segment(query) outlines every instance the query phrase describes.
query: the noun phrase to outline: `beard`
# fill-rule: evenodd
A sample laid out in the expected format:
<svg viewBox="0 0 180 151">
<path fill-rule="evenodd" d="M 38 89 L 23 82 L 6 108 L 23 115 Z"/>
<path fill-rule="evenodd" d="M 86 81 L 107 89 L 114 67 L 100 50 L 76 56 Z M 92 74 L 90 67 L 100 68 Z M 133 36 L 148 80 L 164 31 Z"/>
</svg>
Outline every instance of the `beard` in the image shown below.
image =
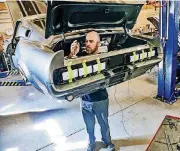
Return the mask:
<svg viewBox="0 0 180 151">
<path fill-rule="evenodd" d="M 87 46 L 86 51 L 89 55 L 90 54 L 94 51 L 90 48 L 88 47 Z"/>
<path fill-rule="evenodd" d="M 98 45 L 97 43 L 94 49 L 93 49 L 90 47 L 86 47 L 86 51 L 88 54 L 92 54 L 96 52 L 97 50 L 98 52 Z"/>
</svg>

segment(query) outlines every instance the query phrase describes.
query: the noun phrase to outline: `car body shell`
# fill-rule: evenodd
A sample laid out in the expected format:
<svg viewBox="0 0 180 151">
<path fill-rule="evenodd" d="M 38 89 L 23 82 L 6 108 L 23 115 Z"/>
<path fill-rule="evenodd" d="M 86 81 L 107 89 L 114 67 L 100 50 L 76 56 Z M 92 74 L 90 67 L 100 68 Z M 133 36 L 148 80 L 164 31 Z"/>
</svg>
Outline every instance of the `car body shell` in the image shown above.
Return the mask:
<svg viewBox="0 0 180 151">
<path fill-rule="evenodd" d="M 159 63 L 162 59 L 158 53 L 158 48 L 147 42 L 146 40 L 133 38 L 127 33 L 126 28 L 123 23 L 117 24 L 121 27 L 110 27 L 107 22 L 102 29 L 100 26 L 91 26 L 91 24 L 87 24 L 81 31 L 78 26 L 70 26 L 66 28 L 62 28 L 61 33 L 60 31 L 52 30 L 51 23 L 48 19 L 50 13 L 47 13 L 47 19 L 45 14 L 26 17 L 17 21 L 11 45 L 7 51 L 11 56 L 14 68 L 18 69 L 23 77 L 24 81 L 29 82 L 38 90 L 43 93 L 48 94 L 56 98 L 68 98 L 68 96 L 79 97 L 83 95 L 97 91 L 99 89 L 103 89 L 112 86 L 141 75 Z M 62 49 L 54 51 L 54 48 L 60 43 L 62 44 L 65 40 L 67 41 L 77 37 L 85 37 L 85 34 L 92 29 L 99 32 L 100 36 L 106 36 L 110 35 L 113 36 L 120 33 L 124 34 L 125 33 L 127 37 L 121 41 L 122 47 L 119 51 L 118 49 L 112 51 L 108 49 L 108 52 L 95 55 L 86 56 L 73 59 L 65 59 L 65 50 Z M 100 62 L 105 64 L 107 68 L 106 68 L 99 73 L 94 73 L 90 74 L 86 77 L 78 77 L 78 81 L 75 77 L 72 82 L 68 82 L 68 79 L 65 84 L 60 78 L 64 72 L 70 73 L 76 71 L 79 75 L 84 59 L 90 67 L 98 66 L 97 59 L 99 58 Z M 38 26 L 34 21 L 46 19 L 46 30 Z M 130 18 L 133 18 L 133 21 L 128 24 L 132 28 L 138 15 L 138 14 L 134 18 L 129 14 Z M 131 41 L 137 41 L 139 44 L 130 45 Z M 112 6 L 112 4 L 104 4 L 101 6 L 105 7 Z M 49 4 L 49 9 L 52 8 L 53 4 Z M 70 70 L 69 72 L 69 63 L 71 63 Z M 86 5 L 86 3 L 82 3 L 81 5 Z M 122 45 L 125 43 L 127 47 Z M 128 59 L 135 59 L 133 61 Z M 120 7 L 123 7 L 122 3 Z M 154 54 L 152 57 L 152 51 Z M 133 5 L 131 5 L 133 9 Z M 69 79 L 70 75 L 68 75 Z"/>
</svg>

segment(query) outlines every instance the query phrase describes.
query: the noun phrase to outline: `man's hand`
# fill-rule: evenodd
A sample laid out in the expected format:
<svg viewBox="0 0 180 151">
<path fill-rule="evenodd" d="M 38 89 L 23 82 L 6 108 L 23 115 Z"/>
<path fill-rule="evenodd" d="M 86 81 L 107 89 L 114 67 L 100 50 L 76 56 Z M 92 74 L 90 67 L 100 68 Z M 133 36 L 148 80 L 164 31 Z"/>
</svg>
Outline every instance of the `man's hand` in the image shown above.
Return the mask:
<svg viewBox="0 0 180 151">
<path fill-rule="evenodd" d="M 77 56 L 75 55 L 79 52 L 80 46 L 80 45 L 77 41 L 76 39 L 71 45 L 71 51 L 70 49 L 71 53 L 70 56 L 72 57 L 73 56 Z"/>
</svg>

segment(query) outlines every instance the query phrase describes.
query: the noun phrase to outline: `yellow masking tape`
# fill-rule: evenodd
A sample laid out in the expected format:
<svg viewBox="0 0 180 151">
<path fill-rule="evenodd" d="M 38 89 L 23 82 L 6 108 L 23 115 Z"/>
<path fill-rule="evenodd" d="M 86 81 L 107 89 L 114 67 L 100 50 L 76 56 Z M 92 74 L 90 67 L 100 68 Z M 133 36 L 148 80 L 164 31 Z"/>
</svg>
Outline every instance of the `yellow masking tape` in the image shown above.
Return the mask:
<svg viewBox="0 0 180 151">
<path fill-rule="evenodd" d="M 71 69 L 72 62 L 69 62 L 67 67 L 68 71 L 69 83 L 72 83 L 73 76 L 72 67 Z"/>
<path fill-rule="evenodd" d="M 100 58 L 98 58 L 96 59 L 98 66 L 98 73 L 102 72 L 101 71 L 101 65 Z"/>
<path fill-rule="evenodd" d="M 88 73 L 87 69 L 86 60 L 84 60 L 82 64 L 83 66 L 84 73 L 84 77 L 86 77 Z"/>
</svg>

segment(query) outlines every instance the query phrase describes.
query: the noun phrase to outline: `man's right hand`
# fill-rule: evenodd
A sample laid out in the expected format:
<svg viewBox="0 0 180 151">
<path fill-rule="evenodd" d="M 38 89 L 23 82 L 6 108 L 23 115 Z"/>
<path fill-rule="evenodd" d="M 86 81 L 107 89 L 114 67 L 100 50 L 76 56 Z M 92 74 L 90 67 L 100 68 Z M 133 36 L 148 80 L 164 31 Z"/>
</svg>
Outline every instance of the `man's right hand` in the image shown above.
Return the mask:
<svg viewBox="0 0 180 151">
<path fill-rule="evenodd" d="M 79 52 L 80 46 L 80 45 L 77 41 L 76 39 L 71 45 L 71 51 L 70 49 L 71 55 L 72 56 L 77 56 L 75 55 Z"/>
</svg>

